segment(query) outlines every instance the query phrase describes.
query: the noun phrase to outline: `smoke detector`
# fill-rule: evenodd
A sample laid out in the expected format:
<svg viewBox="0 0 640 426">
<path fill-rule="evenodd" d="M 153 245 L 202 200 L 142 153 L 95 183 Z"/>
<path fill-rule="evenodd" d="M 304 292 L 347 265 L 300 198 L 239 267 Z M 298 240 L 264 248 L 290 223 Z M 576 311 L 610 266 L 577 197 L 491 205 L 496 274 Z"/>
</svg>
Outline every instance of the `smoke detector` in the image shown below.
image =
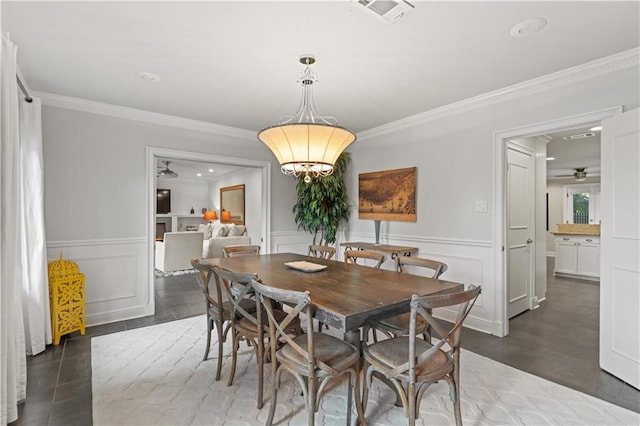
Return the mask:
<svg viewBox="0 0 640 426">
<path fill-rule="evenodd" d="M 414 8 L 412 4 L 404 0 L 354 0 L 371 12 L 389 22 L 393 22 L 399 19 Z"/>
</svg>

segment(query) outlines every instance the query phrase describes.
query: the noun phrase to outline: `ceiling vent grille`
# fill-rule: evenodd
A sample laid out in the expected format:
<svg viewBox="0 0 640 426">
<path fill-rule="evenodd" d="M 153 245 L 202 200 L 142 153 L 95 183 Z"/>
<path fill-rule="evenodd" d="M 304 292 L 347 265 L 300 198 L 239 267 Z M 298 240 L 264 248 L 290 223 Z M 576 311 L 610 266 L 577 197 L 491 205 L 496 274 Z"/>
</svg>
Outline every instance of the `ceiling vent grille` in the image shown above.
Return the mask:
<svg viewBox="0 0 640 426">
<path fill-rule="evenodd" d="M 587 138 L 596 136 L 596 134 L 592 132 L 588 132 L 588 133 L 579 134 L 567 136 L 563 137 L 564 140 L 573 140 Z"/>
<path fill-rule="evenodd" d="M 409 11 L 415 7 L 405 0 L 356 0 L 368 10 L 387 21 L 392 22 L 404 16 Z"/>
</svg>

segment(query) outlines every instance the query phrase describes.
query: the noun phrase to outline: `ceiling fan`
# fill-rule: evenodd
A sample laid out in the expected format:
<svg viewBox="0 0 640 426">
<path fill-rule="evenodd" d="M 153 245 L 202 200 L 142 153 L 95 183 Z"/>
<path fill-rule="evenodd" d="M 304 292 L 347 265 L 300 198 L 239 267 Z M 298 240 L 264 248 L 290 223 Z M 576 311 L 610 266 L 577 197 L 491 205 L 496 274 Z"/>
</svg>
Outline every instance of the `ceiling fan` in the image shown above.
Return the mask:
<svg viewBox="0 0 640 426">
<path fill-rule="evenodd" d="M 174 171 L 169 169 L 169 163 L 170 165 L 172 161 L 164 160 L 161 162 L 164 163 L 165 167 L 162 171 L 161 169 L 157 174 L 157 177 L 172 178 L 177 178 L 178 174 Z M 161 167 L 163 166 L 159 166 L 157 167 Z"/>
<path fill-rule="evenodd" d="M 557 175 L 557 177 L 574 177 L 576 181 L 583 181 L 585 180 L 587 176 L 586 167 L 582 167 L 580 168 L 574 168 L 575 172 L 573 174 L 569 175 Z"/>
</svg>

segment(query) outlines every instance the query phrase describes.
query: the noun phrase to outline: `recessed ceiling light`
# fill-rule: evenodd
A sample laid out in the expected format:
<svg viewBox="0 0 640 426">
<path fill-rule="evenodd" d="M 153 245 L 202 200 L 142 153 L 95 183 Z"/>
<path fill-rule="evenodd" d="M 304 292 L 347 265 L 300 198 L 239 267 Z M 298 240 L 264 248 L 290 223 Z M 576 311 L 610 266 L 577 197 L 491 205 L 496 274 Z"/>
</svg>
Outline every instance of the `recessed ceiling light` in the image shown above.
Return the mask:
<svg viewBox="0 0 640 426">
<path fill-rule="evenodd" d="M 142 80 L 156 82 L 160 81 L 160 77 L 156 74 L 149 72 L 138 72 L 137 74 L 136 72 L 136 77 Z"/>
<path fill-rule="evenodd" d="M 214 169 L 212 168 L 207 170 L 211 173 L 215 172 L 214 171 Z"/>
<path fill-rule="evenodd" d="M 530 36 L 544 28 L 547 24 L 547 20 L 543 18 L 533 18 L 521 22 L 513 26 L 510 31 L 511 36 L 520 38 Z"/>
<path fill-rule="evenodd" d="M 555 157 L 547 157 L 546 160 L 549 161 L 555 160 Z"/>
<path fill-rule="evenodd" d="M 589 129 L 591 131 L 600 131 L 602 128 L 602 126 L 598 125 L 600 126 L 596 126 Z"/>
<path fill-rule="evenodd" d="M 202 176 L 202 173 L 197 173 L 197 176 L 200 177 Z"/>
</svg>

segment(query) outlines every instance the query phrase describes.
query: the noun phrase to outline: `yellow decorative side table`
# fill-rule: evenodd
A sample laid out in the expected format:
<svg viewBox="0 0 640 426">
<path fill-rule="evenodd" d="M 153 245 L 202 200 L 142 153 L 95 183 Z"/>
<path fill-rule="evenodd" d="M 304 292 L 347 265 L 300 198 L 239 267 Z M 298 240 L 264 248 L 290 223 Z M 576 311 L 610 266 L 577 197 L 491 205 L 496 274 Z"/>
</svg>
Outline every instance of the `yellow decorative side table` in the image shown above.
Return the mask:
<svg viewBox="0 0 640 426">
<path fill-rule="evenodd" d="M 76 263 L 63 258 L 61 253 L 60 260 L 49 262 L 48 267 L 49 291 L 50 297 L 52 332 L 54 345 L 59 344 L 61 336 L 79 330 L 82 335 L 85 335 L 85 278 L 84 274 L 80 273 Z"/>
</svg>

